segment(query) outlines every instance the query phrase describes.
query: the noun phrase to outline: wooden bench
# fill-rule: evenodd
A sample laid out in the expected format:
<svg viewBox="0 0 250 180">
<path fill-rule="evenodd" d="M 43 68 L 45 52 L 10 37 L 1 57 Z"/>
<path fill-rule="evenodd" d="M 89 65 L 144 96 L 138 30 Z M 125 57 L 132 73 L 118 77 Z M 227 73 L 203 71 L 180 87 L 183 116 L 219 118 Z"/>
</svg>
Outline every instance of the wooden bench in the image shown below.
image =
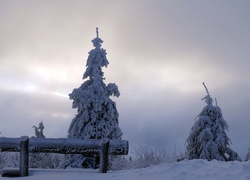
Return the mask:
<svg viewBox="0 0 250 180">
<path fill-rule="evenodd" d="M 99 173 L 106 173 L 108 169 L 108 155 L 128 155 L 129 146 L 128 141 L 124 140 L 114 140 L 104 139 L 98 140 L 94 139 L 88 140 L 79 139 L 57 138 L 30 138 L 26 136 L 22 136 L 21 138 L 12 138 L 0 137 L 0 151 L 5 152 L 20 152 L 20 160 L 19 171 L 14 171 L 9 169 L 2 171 L 2 176 L 17 176 L 21 177 L 28 176 L 29 172 L 28 167 L 29 169 L 29 153 L 49 153 L 72 154 L 82 154 L 87 156 L 92 155 L 96 155 L 100 156 L 100 160 Z"/>
</svg>

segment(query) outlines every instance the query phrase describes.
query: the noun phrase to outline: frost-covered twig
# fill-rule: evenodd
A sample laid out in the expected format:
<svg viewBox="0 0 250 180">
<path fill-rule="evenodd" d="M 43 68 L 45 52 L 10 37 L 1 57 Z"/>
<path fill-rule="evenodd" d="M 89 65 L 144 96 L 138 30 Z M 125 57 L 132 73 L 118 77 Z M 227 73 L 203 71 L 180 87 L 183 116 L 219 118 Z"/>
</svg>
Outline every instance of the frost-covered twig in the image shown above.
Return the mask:
<svg viewBox="0 0 250 180">
<path fill-rule="evenodd" d="M 210 96 L 209 92 L 204 82 L 202 83 L 206 90 L 208 96 Z"/>
<path fill-rule="evenodd" d="M 217 99 L 215 98 L 216 108 L 217 106 Z"/>
<path fill-rule="evenodd" d="M 213 99 L 212 99 L 206 86 L 204 82 L 202 83 L 206 90 L 207 94 L 204 98 L 201 99 L 204 100 L 205 100 L 205 101 L 208 105 L 212 105 L 212 103 Z"/>
</svg>

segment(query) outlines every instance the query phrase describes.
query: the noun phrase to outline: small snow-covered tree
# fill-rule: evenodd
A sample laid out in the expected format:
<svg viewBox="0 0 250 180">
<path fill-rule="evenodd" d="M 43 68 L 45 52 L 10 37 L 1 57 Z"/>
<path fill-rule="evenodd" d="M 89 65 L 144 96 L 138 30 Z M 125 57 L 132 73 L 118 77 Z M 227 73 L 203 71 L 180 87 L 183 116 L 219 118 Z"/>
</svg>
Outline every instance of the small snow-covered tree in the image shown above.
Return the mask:
<svg viewBox="0 0 250 180">
<path fill-rule="evenodd" d="M 40 122 L 38 127 L 34 126 L 33 127 L 35 130 L 35 137 L 41 138 L 45 138 L 44 133 L 43 135 L 43 131 L 45 128 L 43 124 L 43 121 Z"/>
<path fill-rule="evenodd" d="M 102 70 L 103 67 L 107 67 L 109 63 L 106 57 L 106 50 L 100 47 L 103 42 L 99 37 L 98 28 L 96 28 L 96 33 L 97 37 L 92 40 L 93 45 L 95 48 L 90 51 L 87 61 L 86 67 L 87 67 L 83 77 L 86 81 L 78 88 L 74 89 L 72 93 L 68 95 L 73 102 L 72 108 L 77 108 L 77 114 L 72 121 L 69 128 L 68 133 L 68 138 L 89 139 L 100 139 L 104 138 L 115 139 L 121 139 L 122 135 L 121 129 L 119 127 L 118 117 L 119 115 L 116 107 L 116 103 L 110 99 L 110 96 L 114 96 L 118 97 L 120 93 L 116 84 L 110 82 L 107 86 L 104 82 L 104 74 Z M 84 161 L 84 157 L 79 155 L 71 155 L 71 158 L 68 158 L 68 162 L 66 162 L 65 166 L 78 167 L 82 167 L 89 166 L 84 163 L 90 164 L 86 159 Z"/>
<path fill-rule="evenodd" d="M 220 107 L 216 105 L 215 107 L 213 104 L 213 100 L 210 95 L 207 88 L 203 82 L 203 84 L 208 94 L 203 98 L 207 104 L 200 113 L 197 117 L 195 123 L 191 129 L 189 137 L 187 138 L 186 155 L 188 159 L 204 159 L 211 160 L 216 159 L 220 161 L 227 161 L 240 160 L 240 158 L 236 152 L 229 148 L 231 142 L 229 138 L 227 137 L 226 130 L 228 130 L 228 126 L 227 122 L 223 118 L 222 113 Z"/>
</svg>

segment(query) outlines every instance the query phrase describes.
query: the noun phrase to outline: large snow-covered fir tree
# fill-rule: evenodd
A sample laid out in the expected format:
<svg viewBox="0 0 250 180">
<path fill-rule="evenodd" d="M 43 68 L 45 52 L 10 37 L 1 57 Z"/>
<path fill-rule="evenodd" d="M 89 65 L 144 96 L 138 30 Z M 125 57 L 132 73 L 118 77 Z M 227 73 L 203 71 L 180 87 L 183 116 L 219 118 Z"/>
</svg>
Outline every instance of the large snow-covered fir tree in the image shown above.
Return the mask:
<svg viewBox="0 0 250 180">
<path fill-rule="evenodd" d="M 92 41 L 93 45 L 95 48 L 90 51 L 87 61 L 85 73 L 83 75 L 83 79 L 86 80 L 79 88 L 74 89 L 72 93 L 68 95 L 73 102 L 72 108 L 77 108 L 77 113 L 70 125 L 68 132 L 68 138 L 93 139 L 100 139 L 104 138 L 115 139 L 121 139 L 122 135 L 122 131 L 119 127 L 118 117 L 119 115 L 116 107 L 116 103 L 110 99 L 110 96 L 114 96 L 118 97 L 120 93 L 116 84 L 110 82 L 107 86 L 104 82 L 104 74 L 102 70 L 103 67 L 107 67 L 109 63 L 106 57 L 106 50 L 100 47 L 103 42 L 99 37 L 98 28 L 96 28 L 96 37 Z M 64 164 L 64 166 L 79 167 L 86 167 L 86 161 L 83 156 L 77 155 L 71 155 Z"/>
<path fill-rule="evenodd" d="M 204 83 L 203 84 L 208 94 L 203 98 L 207 104 L 202 110 L 196 119 L 195 123 L 191 129 L 189 137 L 187 138 L 186 155 L 188 159 L 204 159 L 211 160 L 215 159 L 221 161 L 226 161 L 241 160 L 237 153 L 232 150 L 229 146 L 231 142 L 226 133 L 226 130 L 228 130 L 228 124 L 223 118 L 222 112 L 219 106 L 217 106 L 217 101 L 215 107 L 213 104 L 213 100 L 210 95 Z"/>
</svg>

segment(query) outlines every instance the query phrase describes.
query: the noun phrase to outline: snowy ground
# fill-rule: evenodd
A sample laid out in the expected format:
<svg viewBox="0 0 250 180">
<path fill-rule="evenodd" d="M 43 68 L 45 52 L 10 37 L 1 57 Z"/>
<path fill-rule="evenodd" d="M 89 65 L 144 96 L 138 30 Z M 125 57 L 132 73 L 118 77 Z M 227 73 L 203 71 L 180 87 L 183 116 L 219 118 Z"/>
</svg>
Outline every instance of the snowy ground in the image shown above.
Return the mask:
<svg viewBox="0 0 250 180">
<path fill-rule="evenodd" d="M 105 174 L 98 173 L 98 170 L 84 169 L 78 169 L 56 170 L 30 170 L 30 177 L 20 178 L 23 180 L 54 180 L 58 179 L 63 180 L 67 180 L 71 179 L 76 180 L 88 179 L 95 180 L 156 180 L 167 180 L 171 179 L 176 180 L 250 180 L 250 161 L 246 162 L 228 162 L 210 161 L 210 162 L 202 160 L 185 160 L 181 162 L 169 163 L 165 163 L 158 166 L 153 166 L 148 168 L 140 169 L 127 170 L 117 171 L 110 171 Z M 1 177 L 0 179 L 6 179 L 8 178 Z"/>
</svg>

